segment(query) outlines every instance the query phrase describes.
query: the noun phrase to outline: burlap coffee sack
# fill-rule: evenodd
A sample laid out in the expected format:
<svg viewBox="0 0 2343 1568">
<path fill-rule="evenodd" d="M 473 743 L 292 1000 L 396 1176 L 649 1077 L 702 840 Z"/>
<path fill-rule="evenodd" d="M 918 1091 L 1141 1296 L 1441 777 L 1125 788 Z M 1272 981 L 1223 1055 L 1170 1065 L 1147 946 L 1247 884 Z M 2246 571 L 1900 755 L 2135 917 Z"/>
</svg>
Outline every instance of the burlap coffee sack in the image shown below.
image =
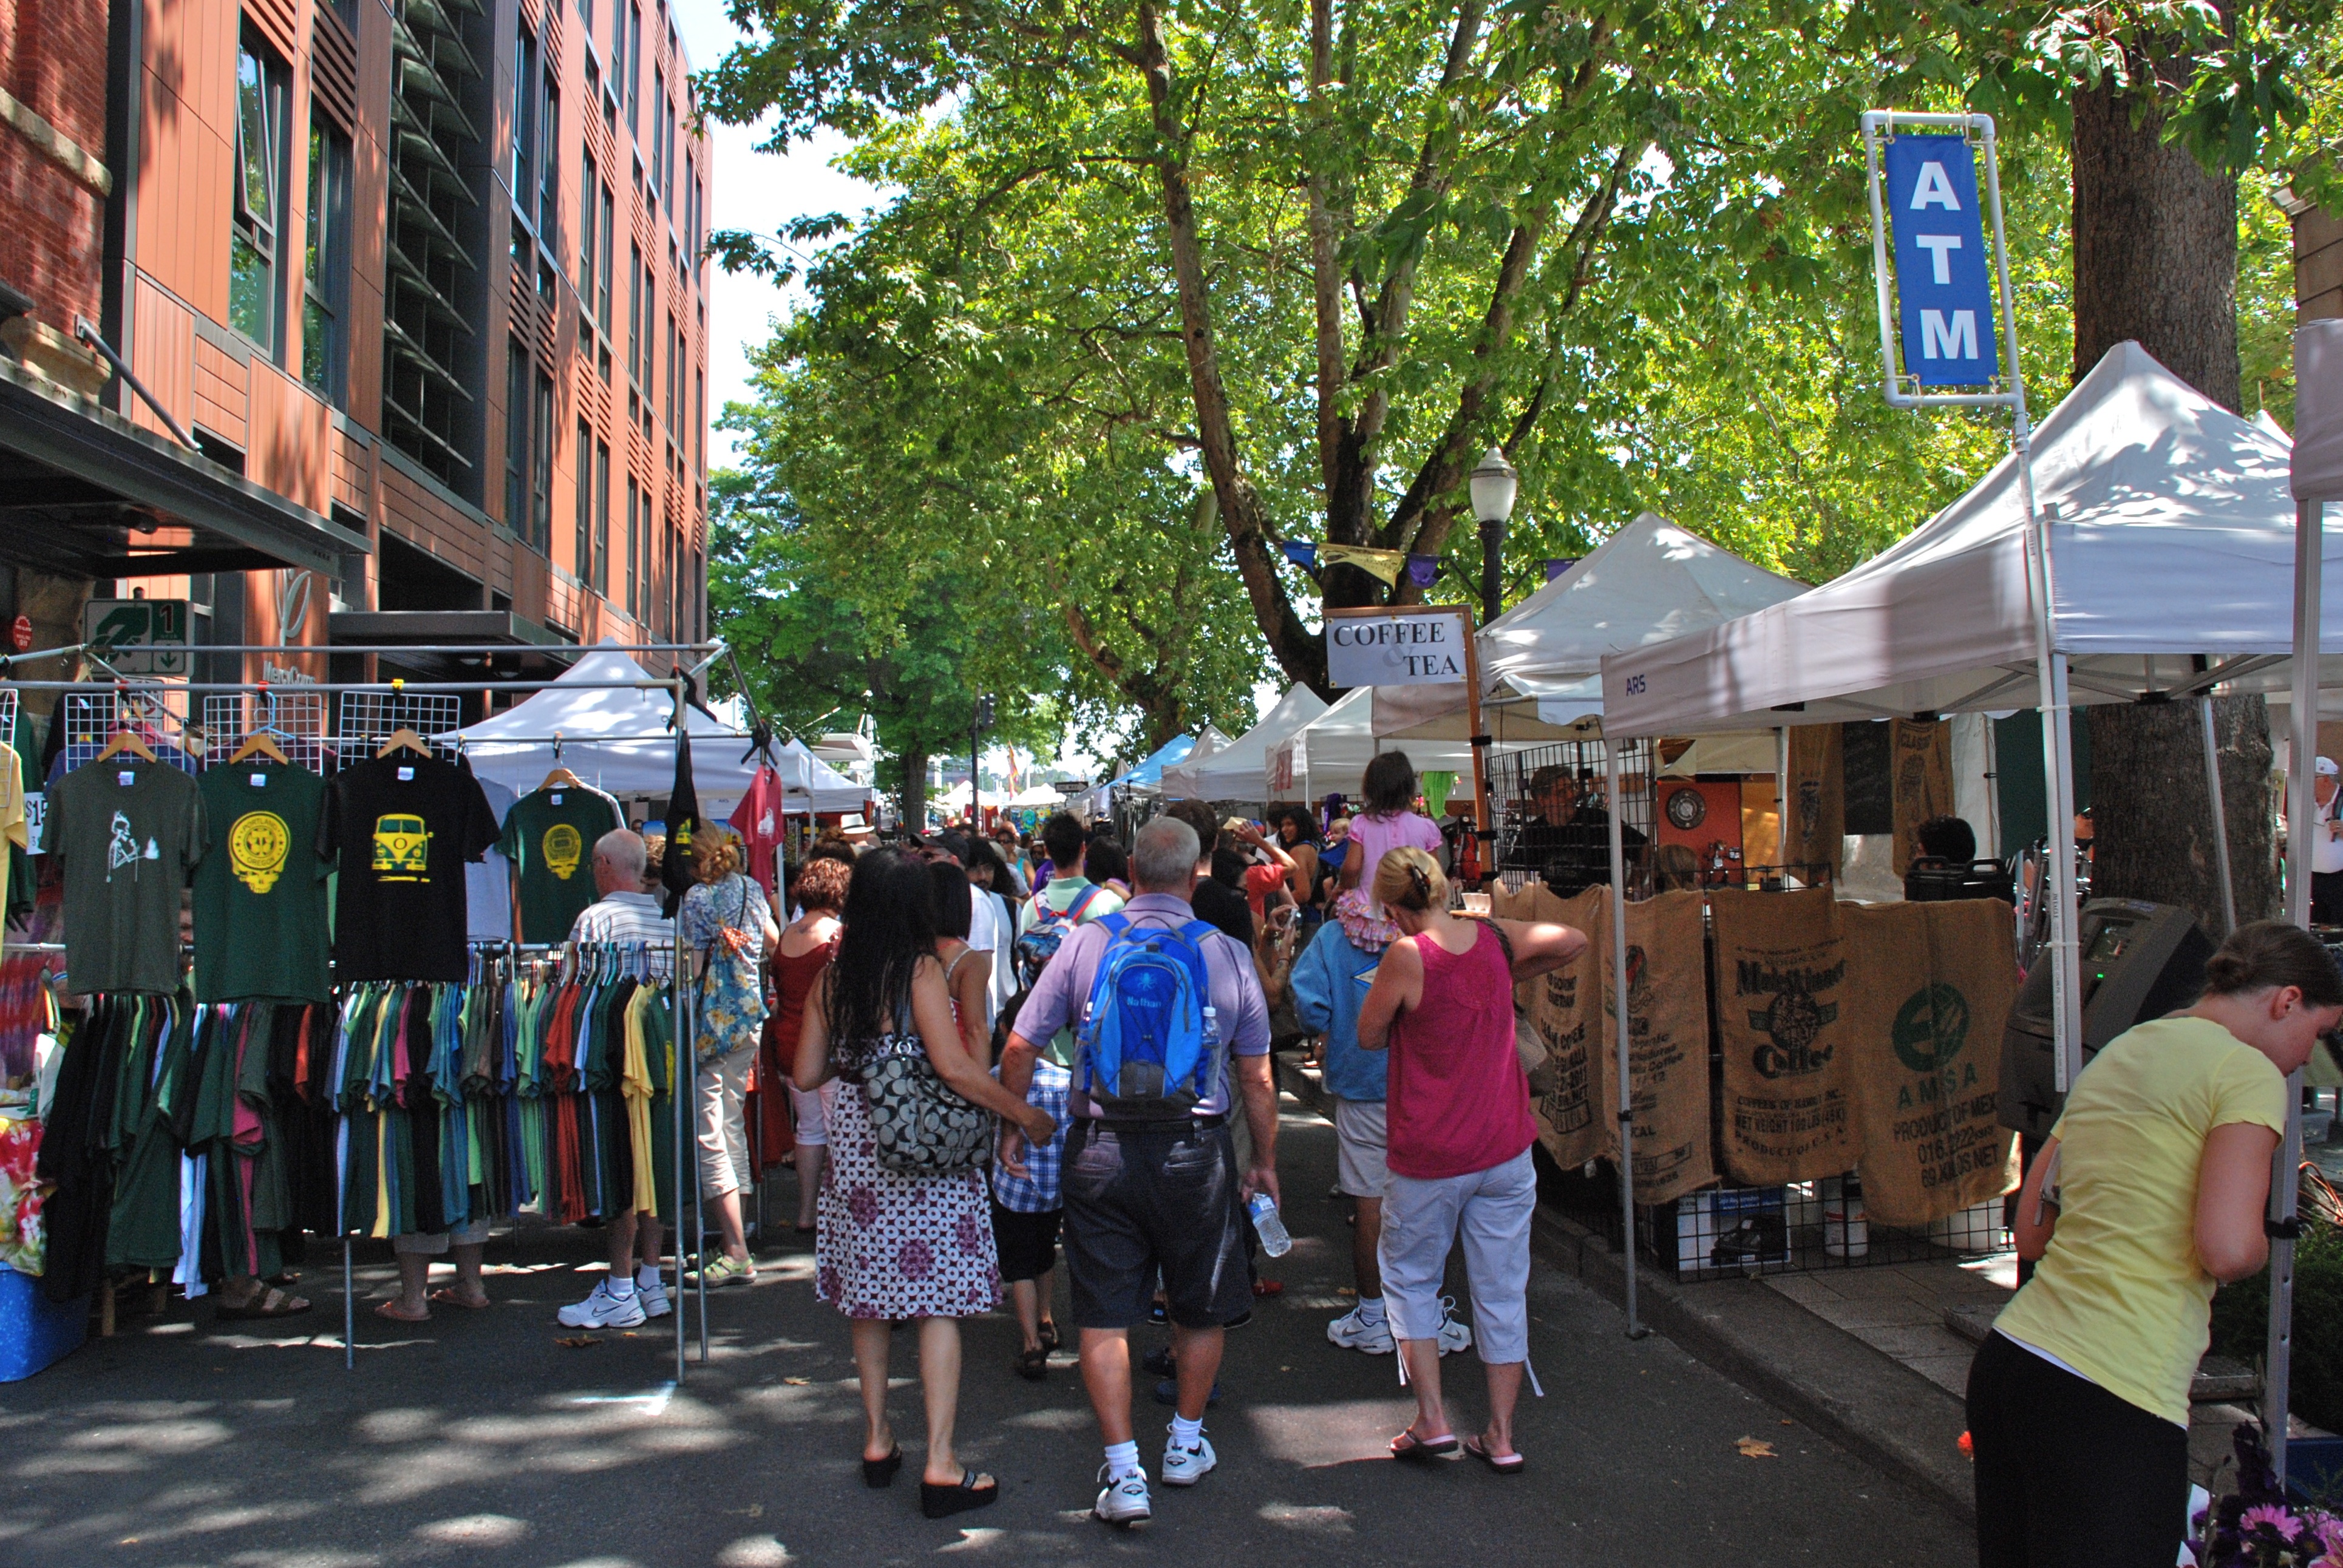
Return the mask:
<svg viewBox="0 0 2343 1568">
<path fill-rule="evenodd" d="M 1842 730 L 1837 724 L 1795 727 L 1790 730 L 1788 797 L 1782 809 L 1782 859 L 1785 864 L 1828 863 L 1835 879 L 1844 864 L 1844 781 Z"/>
<path fill-rule="evenodd" d="M 1603 1153 L 1610 1091 L 1603 1012 L 1600 1004 L 1599 955 L 1609 890 L 1595 887 L 1566 900 L 1554 895 L 1542 881 L 1532 880 L 1515 894 L 1498 888 L 1492 911 L 1502 919 L 1564 924 L 1586 932 L 1592 944 L 1588 952 L 1562 969 L 1522 981 L 1516 989 L 1516 1001 L 1535 1028 L 1550 1056 L 1551 1089 L 1533 1101 L 1541 1140 L 1558 1164 L 1568 1170 Z"/>
<path fill-rule="evenodd" d="M 1846 952 L 1857 982 L 1853 1005 L 1865 1021 L 1851 1061 L 1862 1153 L 1859 1168 L 1868 1216 L 1882 1223 L 1916 1227 L 2001 1195 L 2010 1190 L 2012 1134 L 1998 1124 L 1996 1101 L 2001 1041 L 2016 990 L 2008 907 L 1996 900 L 1847 908 Z"/>
<path fill-rule="evenodd" d="M 1942 720 L 1924 723 L 1898 719 L 1891 723 L 1891 781 L 1895 842 L 1893 869 L 1900 879 L 1917 852 L 1916 830 L 1922 822 L 1954 811 L 1949 723 Z"/>
<path fill-rule="evenodd" d="M 1837 906 L 1828 888 L 1772 893 L 1722 890 L 1712 895 L 1718 1028 L 1723 1060 L 1722 1141 L 1725 1165 L 1732 1177 L 1755 1185 L 1837 1176 L 1855 1165 L 1859 1151 L 1849 1059 L 1856 1021 L 1848 1008 L 1850 966 Z"/>
<path fill-rule="evenodd" d="M 1658 1203 L 1708 1184 L 1715 1178 L 1711 1146 L 1705 966 L 1703 960 L 1702 894 L 1675 891 L 1626 905 L 1627 978 L 1634 1197 L 1638 1202 Z M 1616 1024 L 1609 1015 L 1619 993 L 1606 910 L 1600 931 L 1591 931 L 1604 965 L 1603 1053 L 1607 1064 L 1616 1060 Z M 1614 1113 L 1601 1117 L 1607 1153 L 1615 1161 L 1618 1149 Z M 1615 1078 L 1606 1072 L 1590 1076 L 1612 1086 L 1602 1105 L 1615 1105 Z"/>
</svg>

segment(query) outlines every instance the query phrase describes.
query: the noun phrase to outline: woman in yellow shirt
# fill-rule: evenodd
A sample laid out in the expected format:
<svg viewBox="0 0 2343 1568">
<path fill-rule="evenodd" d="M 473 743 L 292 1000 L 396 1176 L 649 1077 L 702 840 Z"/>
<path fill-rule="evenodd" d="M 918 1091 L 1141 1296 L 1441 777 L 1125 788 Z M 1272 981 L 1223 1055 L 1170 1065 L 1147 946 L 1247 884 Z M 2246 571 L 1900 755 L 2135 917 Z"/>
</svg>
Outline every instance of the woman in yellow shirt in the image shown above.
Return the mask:
<svg viewBox="0 0 2343 1568">
<path fill-rule="evenodd" d="M 2132 1029 L 2103 1049 L 2080 1076 L 2019 1194 L 2015 1233 L 2019 1255 L 2038 1264 L 1977 1352 L 1967 1385 L 1981 1568 L 2169 1568 L 2186 1531 L 2188 1384 L 2207 1343 L 2215 1284 L 2256 1273 L 2268 1256 L 2264 1225 L 2273 1155 L 2287 1121 L 2286 1075 L 2306 1063 L 2318 1037 L 2343 1020 L 2343 975 L 2319 942 L 2291 924 L 2263 920 L 2240 928 L 2207 962 L 2205 992 L 2192 1008 Z"/>
</svg>

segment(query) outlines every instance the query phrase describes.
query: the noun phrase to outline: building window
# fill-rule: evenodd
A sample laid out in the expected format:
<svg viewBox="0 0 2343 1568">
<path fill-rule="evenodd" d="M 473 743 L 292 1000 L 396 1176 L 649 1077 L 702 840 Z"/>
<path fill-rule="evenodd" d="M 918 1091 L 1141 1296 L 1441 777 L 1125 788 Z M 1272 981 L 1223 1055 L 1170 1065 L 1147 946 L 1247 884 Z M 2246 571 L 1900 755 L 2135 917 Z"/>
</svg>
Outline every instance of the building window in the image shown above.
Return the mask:
<svg viewBox="0 0 2343 1568">
<path fill-rule="evenodd" d="M 704 434 L 706 428 L 704 373 L 695 370 L 693 378 L 694 393 L 693 417 L 690 427 L 694 472 L 699 472 L 705 467 Z"/>
<path fill-rule="evenodd" d="M 638 564 L 640 491 L 637 481 L 630 475 L 627 483 L 625 598 L 626 610 L 629 617 L 639 619 L 639 587 Z"/>
<path fill-rule="evenodd" d="M 676 149 L 678 138 L 678 126 L 676 107 L 672 98 L 664 99 L 667 116 L 667 125 L 660 186 L 663 192 L 670 194 L 669 206 L 672 210 L 671 194 L 675 184 Z"/>
<path fill-rule="evenodd" d="M 639 246 L 631 246 L 630 250 L 630 309 L 628 356 L 630 379 L 639 380 L 639 368 L 641 362 L 643 338 L 642 327 L 644 307 L 643 281 Z"/>
<path fill-rule="evenodd" d="M 593 578 L 593 546 L 592 465 L 593 447 L 589 424 L 582 420 L 578 425 L 575 456 L 576 529 L 573 570 L 580 582 L 590 587 Z"/>
<path fill-rule="evenodd" d="M 665 408 L 667 427 L 671 433 L 679 430 L 678 402 L 682 339 L 680 330 L 671 312 L 668 318 L 669 348 L 665 389 Z"/>
<path fill-rule="evenodd" d="M 528 529 L 528 486 L 529 469 L 528 438 L 531 425 L 531 368 L 528 348 L 519 338 L 509 338 L 508 345 L 508 400 L 506 415 L 507 477 L 505 519 L 508 528 L 526 539 Z"/>
<path fill-rule="evenodd" d="M 549 70 L 543 81 L 538 124 L 539 135 L 538 155 L 542 169 L 537 200 L 537 225 L 543 246 L 558 256 L 559 248 L 559 148 L 560 136 L 559 96 Z"/>
<path fill-rule="evenodd" d="M 607 598 L 608 590 L 610 450 L 606 443 L 596 442 L 594 448 L 593 490 L 594 523 L 590 586 L 594 592 Z"/>
<path fill-rule="evenodd" d="M 235 150 L 238 173 L 231 232 L 230 325 L 265 350 L 275 353 L 279 312 L 277 277 L 287 133 L 287 73 L 285 64 L 247 31 L 240 40 L 237 63 L 238 113 Z"/>
<path fill-rule="evenodd" d="M 655 67 L 653 101 L 651 106 L 652 124 L 651 128 L 652 144 L 649 161 L 649 176 L 654 199 L 664 190 L 663 171 L 665 167 L 665 138 L 668 133 L 669 117 L 666 112 L 666 78 L 663 67 Z"/>
<path fill-rule="evenodd" d="M 599 186 L 600 220 L 600 256 L 598 273 L 598 288 L 594 306 L 598 325 L 606 337 L 612 329 L 613 264 L 615 225 L 614 198 L 608 186 Z M 604 357 L 604 377 L 608 378 L 607 353 Z"/>
<path fill-rule="evenodd" d="M 528 538 L 530 547 L 542 554 L 550 555 L 552 479 L 554 433 L 554 388 L 549 377 L 540 370 L 536 377 L 532 440 L 534 450 L 531 525 Z"/>
<path fill-rule="evenodd" d="M 639 135 L 638 86 L 641 52 L 641 13 L 639 4 L 629 5 L 626 28 L 626 46 L 621 50 L 626 116 L 630 133 Z"/>
<path fill-rule="evenodd" d="M 309 140 L 303 330 L 303 373 L 305 381 L 338 407 L 346 401 L 346 355 L 343 338 L 343 319 L 348 276 L 348 194 L 350 176 L 350 144 L 324 120 L 313 115 Z"/>
<path fill-rule="evenodd" d="M 587 35 L 590 37 L 594 23 L 594 10 L 593 0 L 578 0 L 577 8 Z"/>
<path fill-rule="evenodd" d="M 581 188 L 579 245 L 578 262 L 578 287 L 584 309 L 590 317 L 596 294 L 596 268 L 598 253 L 598 207 L 596 198 L 598 184 L 598 167 L 590 153 L 581 153 Z"/>
<path fill-rule="evenodd" d="M 514 78 L 515 88 L 512 108 L 510 187 L 515 206 L 527 216 L 532 213 L 533 197 L 538 187 L 535 155 L 538 143 L 537 116 L 541 94 L 538 45 L 535 35 L 524 25 L 518 30 Z"/>
<path fill-rule="evenodd" d="M 657 326 L 659 286 L 655 272 L 647 261 L 643 268 L 646 330 L 643 335 L 643 359 L 639 378 L 648 397 L 655 395 L 657 386 L 655 371 L 658 330 Z"/>
</svg>

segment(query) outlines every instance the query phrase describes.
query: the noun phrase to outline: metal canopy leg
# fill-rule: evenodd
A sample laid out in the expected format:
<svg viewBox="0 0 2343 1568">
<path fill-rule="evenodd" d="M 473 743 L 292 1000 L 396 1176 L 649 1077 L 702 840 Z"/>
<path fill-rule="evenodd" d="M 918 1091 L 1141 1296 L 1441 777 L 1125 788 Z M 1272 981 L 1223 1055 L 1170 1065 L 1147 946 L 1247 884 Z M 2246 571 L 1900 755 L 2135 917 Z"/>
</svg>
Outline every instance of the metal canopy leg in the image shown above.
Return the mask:
<svg viewBox="0 0 2343 1568">
<path fill-rule="evenodd" d="M 1610 930 L 1614 977 L 1613 1005 L 1615 1031 L 1620 1198 L 1622 1213 L 1627 1337 L 1637 1340 L 1649 1332 L 1639 1322 L 1634 1198 L 1631 1059 L 1631 1029 L 1627 1001 L 1628 956 L 1625 932 L 1624 866 L 1622 817 L 1624 806 L 1618 753 L 1624 741 L 1605 738 L 1604 749 L 1612 899 Z"/>
<path fill-rule="evenodd" d="M 2237 923 L 2222 780 L 2219 769 L 2217 736 L 2210 693 L 2197 699 L 2211 820 L 2216 845 L 2217 865 L 2222 904 L 2225 937 L 2236 930 Z"/>
</svg>

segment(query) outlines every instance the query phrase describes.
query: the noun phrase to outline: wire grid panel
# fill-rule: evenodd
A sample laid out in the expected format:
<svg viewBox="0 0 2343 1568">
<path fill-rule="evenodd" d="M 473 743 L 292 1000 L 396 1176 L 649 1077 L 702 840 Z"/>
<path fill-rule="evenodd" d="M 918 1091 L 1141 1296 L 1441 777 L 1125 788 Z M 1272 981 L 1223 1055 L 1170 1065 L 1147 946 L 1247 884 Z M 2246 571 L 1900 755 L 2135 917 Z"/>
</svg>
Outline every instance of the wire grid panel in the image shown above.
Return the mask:
<svg viewBox="0 0 2343 1568">
<path fill-rule="evenodd" d="M 1835 1178 L 1764 1187 L 1721 1186 L 1685 1195 L 1668 1203 L 1637 1207 L 1638 1242 L 1646 1255 L 1685 1280 L 1735 1274 L 1829 1271 L 1982 1256 L 2008 1251 L 2011 1243 L 2004 1218 L 2004 1200 L 1996 1197 L 1922 1227 L 1894 1227 L 1868 1221 L 1859 1191 L 1847 1178 Z"/>
<path fill-rule="evenodd" d="M 15 743 L 16 725 L 19 717 L 21 693 L 14 688 L 0 688 L 0 743 Z"/>
<path fill-rule="evenodd" d="M 323 774 L 330 742 L 327 730 L 326 693 L 273 690 L 262 693 L 206 694 L 203 705 L 203 727 L 209 739 L 207 765 L 224 764 L 254 734 L 266 733 L 274 739 L 291 764 Z"/>
<path fill-rule="evenodd" d="M 118 730 L 128 729 L 149 746 L 158 760 L 194 773 L 207 746 L 200 727 L 191 722 L 191 695 L 183 685 L 156 682 L 125 682 L 108 689 L 63 694 L 54 721 L 65 725 L 64 766 L 67 772 L 96 759 Z"/>
<path fill-rule="evenodd" d="M 337 734 L 342 740 L 361 746 L 384 740 L 400 728 L 409 729 L 427 739 L 454 731 L 461 726 L 461 698 L 453 694 L 370 690 L 341 692 Z M 454 746 L 434 741 L 433 752 L 446 759 L 454 759 Z"/>
<path fill-rule="evenodd" d="M 1610 881 L 1605 740 L 1573 740 L 1533 747 L 1497 758 L 1490 785 L 1497 806 L 1498 869 L 1508 889 L 1517 890 L 1528 879 L 1540 878 L 1564 897 Z M 1619 741 L 1619 812 L 1629 897 L 1649 897 L 1654 805 L 1654 742 L 1633 737 Z"/>
</svg>

